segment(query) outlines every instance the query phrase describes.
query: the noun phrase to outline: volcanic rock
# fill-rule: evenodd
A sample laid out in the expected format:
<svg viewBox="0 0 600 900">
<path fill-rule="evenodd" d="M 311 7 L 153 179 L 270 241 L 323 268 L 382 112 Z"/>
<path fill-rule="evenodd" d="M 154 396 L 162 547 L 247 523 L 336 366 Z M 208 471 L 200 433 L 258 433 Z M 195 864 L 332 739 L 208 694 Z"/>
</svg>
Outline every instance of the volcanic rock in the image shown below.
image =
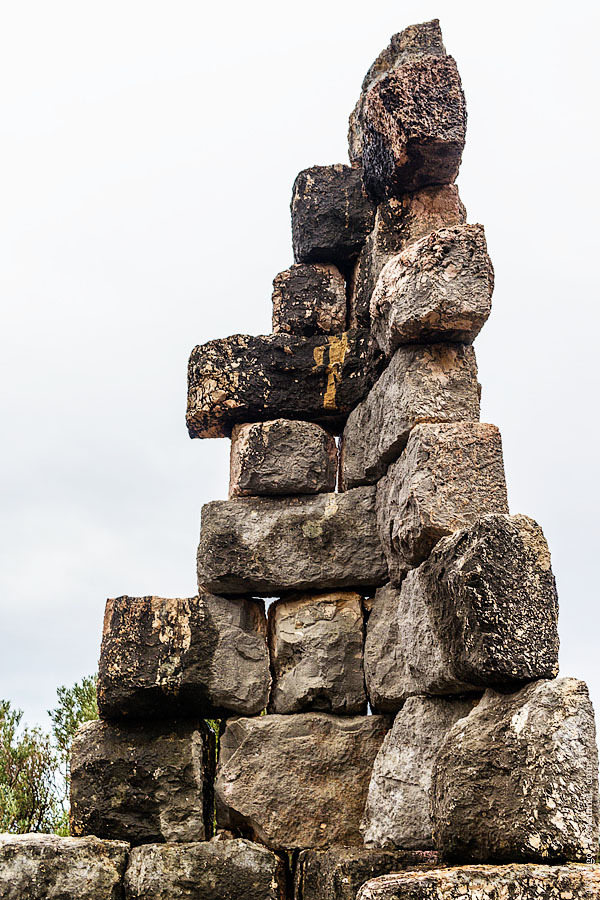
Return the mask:
<svg viewBox="0 0 600 900">
<path fill-rule="evenodd" d="M 273 332 L 310 336 L 317 334 L 338 334 L 344 332 L 346 327 L 346 292 L 344 278 L 336 266 L 321 264 L 297 264 L 275 276 L 272 293 L 273 314 L 272 318 Z"/>
</svg>

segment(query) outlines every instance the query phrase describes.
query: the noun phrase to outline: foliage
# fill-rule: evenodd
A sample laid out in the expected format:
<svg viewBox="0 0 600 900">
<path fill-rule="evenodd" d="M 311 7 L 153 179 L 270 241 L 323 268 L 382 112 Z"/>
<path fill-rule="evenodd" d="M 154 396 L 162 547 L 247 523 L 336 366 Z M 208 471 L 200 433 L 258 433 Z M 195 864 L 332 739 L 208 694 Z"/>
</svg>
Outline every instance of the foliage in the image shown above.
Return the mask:
<svg viewBox="0 0 600 900">
<path fill-rule="evenodd" d="M 64 804 L 67 805 L 70 782 L 70 755 L 72 742 L 76 732 L 80 725 L 87 721 L 98 719 L 98 711 L 96 695 L 97 681 L 97 675 L 83 677 L 81 682 L 76 683 L 71 687 L 62 686 L 57 689 L 58 705 L 53 709 L 48 711 L 52 724 L 52 729 L 54 741 L 60 762 L 60 769 L 64 784 Z"/>
</svg>

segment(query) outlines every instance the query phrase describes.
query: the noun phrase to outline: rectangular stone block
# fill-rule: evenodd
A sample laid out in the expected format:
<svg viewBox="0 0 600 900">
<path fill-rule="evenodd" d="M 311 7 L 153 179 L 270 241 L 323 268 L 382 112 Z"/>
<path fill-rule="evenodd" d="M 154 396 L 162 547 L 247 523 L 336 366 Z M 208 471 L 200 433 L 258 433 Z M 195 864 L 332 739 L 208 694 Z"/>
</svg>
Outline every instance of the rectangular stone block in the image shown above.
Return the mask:
<svg viewBox="0 0 600 900">
<path fill-rule="evenodd" d="M 107 601 L 99 666 L 98 703 L 101 716 L 109 719 L 127 716 L 134 719 L 171 717 L 181 715 L 198 718 L 218 718 L 233 714 L 259 714 L 267 705 L 271 683 L 265 611 L 263 602 L 244 598 L 229 599 L 205 593 L 188 599 L 166 599 L 155 597 L 132 598 L 126 596 Z"/>
<path fill-rule="evenodd" d="M 215 757 L 214 734 L 205 724 L 181 720 L 161 723 L 140 723 L 117 725 L 97 720 L 86 723 L 78 729 L 72 745 L 71 768 L 71 833 L 78 836 L 93 834 L 99 837 L 126 840 L 133 844 L 168 841 L 181 842 L 207 838 L 211 835 L 213 802 L 212 785 Z"/>
<path fill-rule="evenodd" d="M 381 353 L 366 330 L 353 330 L 336 335 L 318 335 L 310 338 L 281 334 L 254 337 L 241 334 L 194 347 L 188 365 L 187 427 L 191 437 L 210 438 L 230 436 L 234 424 L 283 418 L 316 421 L 339 433 L 349 413 L 366 395 L 383 367 Z"/>
<path fill-rule="evenodd" d="M 392 582 L 400 582 L 408 570 L 425 560 L 437 542 L 444 536 L 471 524 L 483 515 L 508 512 L 508 505 L 500 433 L 494 425 L 476 423 L 452 423 L 448 424 L 420 424 L 413 428 L 404 451 L 377 486 L 377 520 Z"/>
<path fill-rule="evenodd" d="M 337 451 L 335 439 L 331 433 L 320 426 L 310 422 L 277 419 L 269 422 L 238 425 L 234 427 L 231 441 L 229 497 L 246 496 L 267 496 L 309 494 L 335 491 L 337 475 Z"/>
<path fill-rule="evenodd" d="M 272 317 L 273 332 L 309 336 L 317 334 L 340 334 L 346 330 L 346 319 L 347 307 L 345 281 L 337 266 L 319 263 L 309 264 L 301 263 L 293 266 L 277 275 L 273 282 L 272 304 L 273 308 Z"/>
<path fill-rule="evenodd" d="M 384 475 L 389 465 L 397 459 L 406 445 L 410 431 L 416 424 L 442 422 L 479 421 L 480 386 L 477 380 L 477 367 L 473 348 L 466 344 L 442 344 L 402 347 L 397 350 L 390 363 L 364 400 L 350 414 L 343 433 L 340 456 L 340 481 L 343 490 L 369 483 L 374 483 Z"/>
<path fill-rule="evenodd" d="M 360 487 L 348 492 L 288 498 L 243 498 L 227 501 L 215 501 L 204 506 L 198 554 L 198 581 L 200 589 L 225 593 L 253 593 L 266 596 L 276 596 L 282 592 L 354 588 L 379 585 L 387 581 L 387 569 L 377 530 L 374 487 Z"/>
</svg>

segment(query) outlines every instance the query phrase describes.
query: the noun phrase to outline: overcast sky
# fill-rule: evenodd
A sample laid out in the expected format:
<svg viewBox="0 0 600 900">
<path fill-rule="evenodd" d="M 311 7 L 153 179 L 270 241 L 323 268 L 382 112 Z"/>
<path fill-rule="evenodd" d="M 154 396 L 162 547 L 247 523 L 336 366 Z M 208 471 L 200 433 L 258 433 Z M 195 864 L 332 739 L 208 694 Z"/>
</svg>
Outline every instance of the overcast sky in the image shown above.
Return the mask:
<svg viewBox="0 0 600 900">
<path fill-rule="evenodd" d="M 2 417 L 0 615 L 0 694 L 24 709 L 27 721 L 44 723 L 58 684 L 70 684 L 96 668 L 105 598 L 122 594 L 188 596 L 195 594 L 195 554 L 202 503 L 227 496 L 228 441 L 190 441 L 185 428 L 186 364 L 191 346 L 222 335 L 269 332 L 271 279 L 292 262 L 288 203 L 295 174 L 309 165 L 345 162 L 347 121 L 366 69 L 393 33 L 412 23 L 439 16 L 447 49 L 459 62 L 469 110 L 467 145 L 458 182 L 471 222 L 483 222 L 496 272 L 494 311 L 476 345 L 483 392 L 481 420 L 498 424 L 503 435 L 511 511 L 530 514 L 542 524 L 551 547 L 561 606 L 562 672 L 586 678 L 600 707 L 598 560 L 600 556 L 598 466 L 598 143 L 597 2 L 484 2 L 480 0 L 215 3 L 102 1 L 4 3 L 0 39 L 0 229 Z"/>
</svg>

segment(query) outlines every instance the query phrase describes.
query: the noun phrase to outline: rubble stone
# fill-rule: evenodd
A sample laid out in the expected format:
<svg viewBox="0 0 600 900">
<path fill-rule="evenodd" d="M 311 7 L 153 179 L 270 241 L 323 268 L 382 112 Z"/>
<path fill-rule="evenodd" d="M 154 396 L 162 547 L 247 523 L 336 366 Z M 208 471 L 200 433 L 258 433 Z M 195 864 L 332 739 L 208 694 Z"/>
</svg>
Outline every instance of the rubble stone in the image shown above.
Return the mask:
<svg viewBox="0 0 600 900">
<path fill-rule="evenodd" d="M 338 334 L 344 332 L 346 327 L 346 293 L 344 277 L 335 266 L 323 264 L 297 264 L 275 276 L 273 283 L 272 303 L 273 307 L 273 332 L 310 336 L 317 334 Z"/>
</svg>

